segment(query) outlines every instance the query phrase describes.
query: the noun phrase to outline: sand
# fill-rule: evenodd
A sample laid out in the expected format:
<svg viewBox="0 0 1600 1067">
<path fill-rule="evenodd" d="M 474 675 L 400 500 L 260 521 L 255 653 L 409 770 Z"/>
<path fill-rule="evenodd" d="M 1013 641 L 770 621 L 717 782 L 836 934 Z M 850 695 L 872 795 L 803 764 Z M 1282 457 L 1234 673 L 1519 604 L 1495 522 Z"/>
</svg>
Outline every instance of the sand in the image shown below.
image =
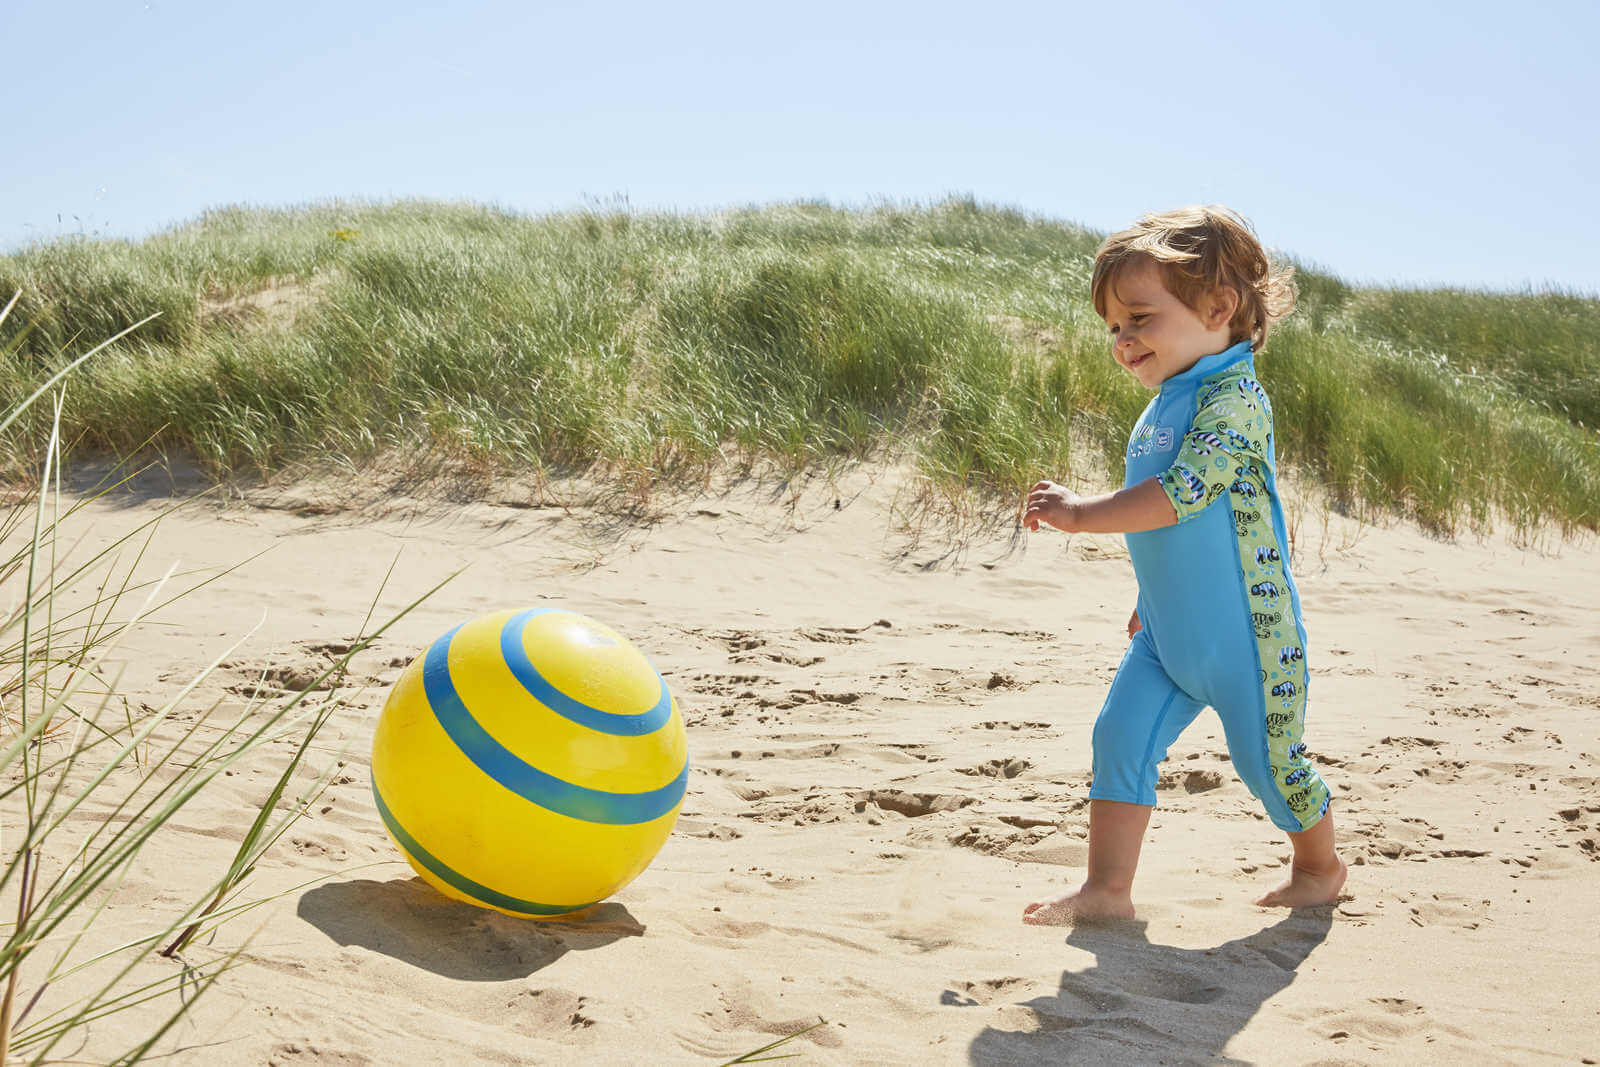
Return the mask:
<svg viewBox="0 0 1600 1067">
<path fill-rule="evenodd" d="M 1025 903 L 1075 884 L 1084 865 L 1091 726 L 1122 651 L 1135 583 L 1120 538 L 998 532 L 954 540 L 930 528 L 909 537 L 896 472 L 867 468 L 797 487 L 753 480 L 662 505 L 650 522 L 615 521 L 584 507 L 529 506 L 528 493 L 493 493 L 466 507 L 395 498 L 354 510 L 334 488 L 258 490 L 242 501 L 196 503 L 162 521 L 147 567 L 221 568 L 261 555 L 171 607 L 128 648 L 124 692 L 156 704 L 238 639 L 249 636 L 190 700 L 240 705 L 265 670 L 289 686 L 356 632 L 397 550 L 402 555 L 382 603 L 394 609 L 463 565 L 469 568 L 365 652 L 314 760 L 348 760 L 319 806 L 274 847 L 247 892 L 285 895 L 220 930 L 214 948 L 251 941 L 244 957 L 162 1044 L 173 1062 L 210 1064 L 719 1063 L 823 1019 L 789 1047 L 807 1064 L 1594 1062 L 1600 1050 L 1600 746 L 1600 553 L 1591 542 L 1520 548 L 1502 536 L 1442 542 L 1406 525 L 1366 526 L 1295 501 L 1296 567 L 1310 636 L 1311 694 L 1307 740 L 1331 785 L 1349 883 L 1339 906 L 1286 913 L 1250 904 L 1283 876 L 1288 847 L 1232 772 L 1215 715 L 1206 712 L 1171 750 L 1135 891 L 1138 921 L 1072 929 L 1023 926 Z M 569 607 L 616 626 L 652 657 L 681 703 L 693 768 L 677 829 L 649 870 L 580 922 L 533 923 L 447 901 L 417 879 L 386 837 L 369 792 L 367 745 L 387 687 L 432 638 L 476 614 L 524 605 Z M 106 915 L 133 924 L 194 894 L 223 869 L 287 748 L 209 790 L 141 855 Z M 72 523 L 94 543 L 148 519 L 171 500 L 138 493 L 93 504 Z M 79 1050 L 88 1059 L 137 1032 L 130 1017 L 97 1023 Z"/>
</svg>

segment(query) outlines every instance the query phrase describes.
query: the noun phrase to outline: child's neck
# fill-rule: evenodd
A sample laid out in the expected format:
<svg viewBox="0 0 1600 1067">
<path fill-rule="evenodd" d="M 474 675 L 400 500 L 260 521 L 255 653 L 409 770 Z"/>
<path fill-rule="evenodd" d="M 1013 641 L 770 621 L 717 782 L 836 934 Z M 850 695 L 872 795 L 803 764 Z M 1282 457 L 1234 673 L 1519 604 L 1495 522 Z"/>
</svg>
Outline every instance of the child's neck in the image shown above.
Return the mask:
<svg viewBox="0 0 1600 1067">
<path fill-rule="evenodd" d="M 1168 382 L 1187 374 L 1196 366 L 1204 361 L 1224 354 L 1247 342 L 1235 342 L 1231 340 L 1214 351 L 1199 355 L 1188 361 L 1162 382 L 1163 386 Z"/>
</svg>

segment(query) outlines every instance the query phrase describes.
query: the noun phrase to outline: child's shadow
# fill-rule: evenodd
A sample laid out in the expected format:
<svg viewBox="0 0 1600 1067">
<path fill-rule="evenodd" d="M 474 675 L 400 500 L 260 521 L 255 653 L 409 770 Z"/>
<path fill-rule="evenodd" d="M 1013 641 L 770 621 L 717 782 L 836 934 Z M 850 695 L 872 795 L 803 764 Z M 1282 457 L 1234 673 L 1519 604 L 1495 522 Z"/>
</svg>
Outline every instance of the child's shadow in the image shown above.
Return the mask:
<svg viewBox="0 0 1600 1067">
<path fill-rule="evenodd" d="M 972 1065 L 1090 1062 L 1230 1063 L 1222 1050 L 1268 999 L 1294 982 L 1297 967 L 1326 939 L 1332 924 L 1332 908 L 1301 910 L 1254 934 L 1210 949 L 1187 949 L 1151 943 L 1141 920 L 1072 928 L 1066 943 L 1094 952 L 1096 964 L 1080 972 L 1063 972 L 1058 993 L 1016 1005 L 1031 1015 L 1036 1029 L 1016 1031 L 988 1028 L 975 1039 L 968 1053 Z M 947 989 L 944 1004 L 979 1003 Z"/>
<path fill-rule="evenodd" d="M 525 977 L 553 963 L 568 951 L 600 948 L 623 937 L 643 935 L 645 929 L 620 903 L 603 902 L 559 920 L 534 920 L 514 917 L 448 899 L 415 877 L 382 882 L 363 879 L 320 885 L 300 897 L 297 914 L 341 945 L 362 947 L 446 977 L 470 981 L 501 981 Z"/>
</svg>

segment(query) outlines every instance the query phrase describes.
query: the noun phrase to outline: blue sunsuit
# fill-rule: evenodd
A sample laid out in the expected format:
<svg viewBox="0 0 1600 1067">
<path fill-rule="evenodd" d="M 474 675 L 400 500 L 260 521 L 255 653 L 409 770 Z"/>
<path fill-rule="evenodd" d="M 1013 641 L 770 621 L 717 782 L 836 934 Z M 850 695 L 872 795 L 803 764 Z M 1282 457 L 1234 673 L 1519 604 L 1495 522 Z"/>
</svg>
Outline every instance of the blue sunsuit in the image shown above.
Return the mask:
<svg viewBox="0 0 1600 1067">
<path fill-rule="evenodd" d="M 1141 624 L 1124 657 L 1094 728 L 1092 797 L 1154 806 L 1158 764 L 1180 733 L 1209 704 L 1220 714 L 1233 766 L 1280 830 L 1299 833 L 1318 822 L 1329 806 L 1330 790 L 1307 758 L 1302 736 L 1307 686 L 1305 639 L 1297 592 L 1289 570 L 1288 541 L 1275 484 L 1271 407 L 1254 374 L 1251 344 L 1247 340 L 1197 362 L 1191 369 L 1167 380 L 1142 415 L 1128 441 L 1125 487 L 1158 477 L 1179 519 L 1175 526 L 1125 535 L 1139 587 L 1137 608 Z"/>
</svg>

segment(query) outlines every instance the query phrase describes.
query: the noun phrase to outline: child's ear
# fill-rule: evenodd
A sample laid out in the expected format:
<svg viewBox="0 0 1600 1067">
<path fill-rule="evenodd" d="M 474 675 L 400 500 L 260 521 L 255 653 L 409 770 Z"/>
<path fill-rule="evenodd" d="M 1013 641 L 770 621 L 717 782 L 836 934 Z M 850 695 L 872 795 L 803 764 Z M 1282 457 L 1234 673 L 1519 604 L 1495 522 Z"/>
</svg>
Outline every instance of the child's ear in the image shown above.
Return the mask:
<svg viewBox="0 0 1600 1067">
<path fill-rule="evenodd" d="M 1206 320 L 1209 329 L 1220 329 L 1229 323 L 1240 306 L 1240 297 L 1238 291 L 1231 286 L 1223 285 L 1212 290 L 1208 304 L 1209 313 Z"/>
</svg>

